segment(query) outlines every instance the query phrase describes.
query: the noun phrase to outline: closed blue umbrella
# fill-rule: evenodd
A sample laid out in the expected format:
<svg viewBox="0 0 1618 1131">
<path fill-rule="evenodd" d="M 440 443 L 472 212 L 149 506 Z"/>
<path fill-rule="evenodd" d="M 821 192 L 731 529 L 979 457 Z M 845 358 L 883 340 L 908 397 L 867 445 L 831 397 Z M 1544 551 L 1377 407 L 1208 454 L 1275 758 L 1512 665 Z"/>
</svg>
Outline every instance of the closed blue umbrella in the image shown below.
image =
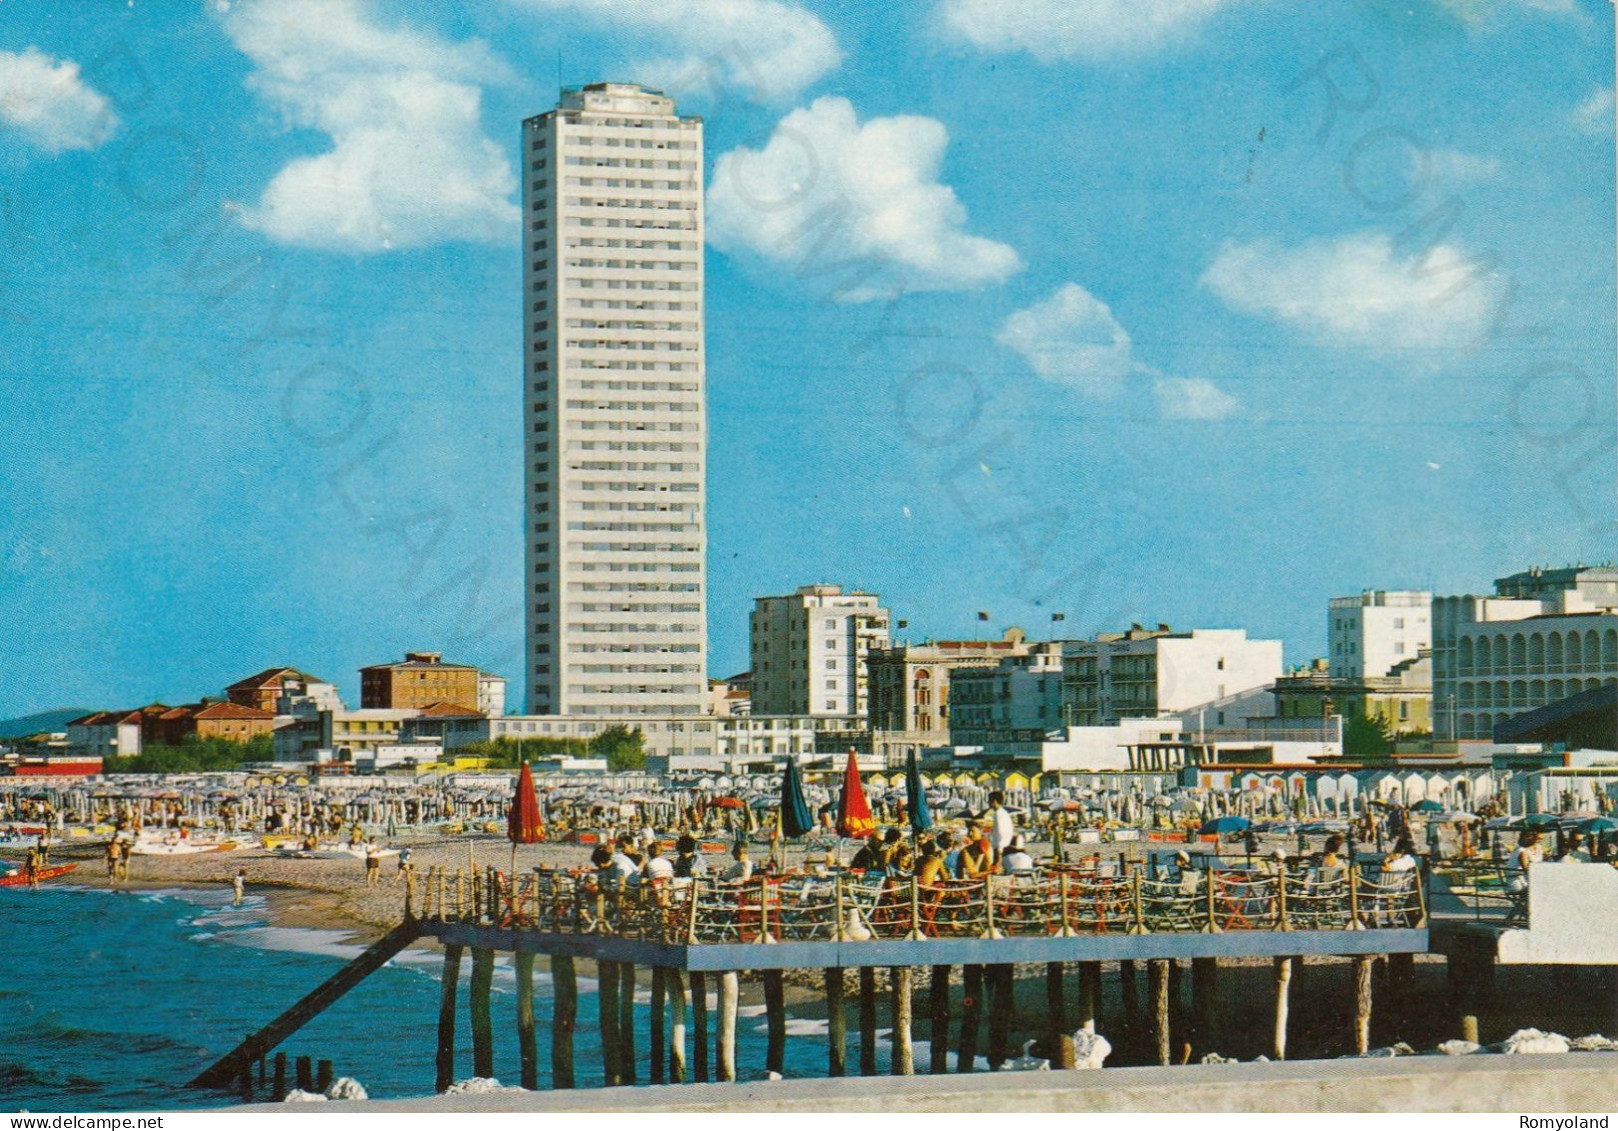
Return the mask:
<svg viewBox="0 0 1618 1131">
<path fill-rule="evenodd" d="M 906 793 L 910 824 L 913 830 L 918 833 L 929 829 L 933 823 L 926 794 L 922 783 L 916 754 L 913 750 L 907 754 L 906 773 Z"/>
<path fill-rule="evenodd" d="M 784 836 L 793 838 L 807 835 L 813 828 L 813 820 L 805 798 L 802 778 L 795 757 L 788 755 L 783 780 L 780 810 L 781 815 L 780 830 Z"/>
</svg>

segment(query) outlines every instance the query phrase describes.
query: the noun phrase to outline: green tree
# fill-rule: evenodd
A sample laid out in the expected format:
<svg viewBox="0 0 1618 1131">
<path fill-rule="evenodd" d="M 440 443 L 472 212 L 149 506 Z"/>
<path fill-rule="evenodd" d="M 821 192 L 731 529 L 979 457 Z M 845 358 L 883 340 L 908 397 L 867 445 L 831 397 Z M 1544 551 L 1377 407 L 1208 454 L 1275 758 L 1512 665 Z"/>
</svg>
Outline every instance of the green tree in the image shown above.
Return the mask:
<svg viewBox="0 0 1618 1131">
<path fill-rule="evenodd" d="M 644 769 L 646 764 L 643 735 L 639 728 L 631 729 L 622 725 L 615 725 L 600 732 L 589 740 L 589 753 L 596 757 L 606 757 L 609 772 L 620 772 Z"/>
<path fill-rule="evenodd" d="M 1393 749 L 1393 735 L 1386 722 L 1379 717 L 1355 715 L 1346 720 L 1343 733 L 1344 755 L 1350 757 L 1378 757 L 1390 755 Z"/>
</svg>

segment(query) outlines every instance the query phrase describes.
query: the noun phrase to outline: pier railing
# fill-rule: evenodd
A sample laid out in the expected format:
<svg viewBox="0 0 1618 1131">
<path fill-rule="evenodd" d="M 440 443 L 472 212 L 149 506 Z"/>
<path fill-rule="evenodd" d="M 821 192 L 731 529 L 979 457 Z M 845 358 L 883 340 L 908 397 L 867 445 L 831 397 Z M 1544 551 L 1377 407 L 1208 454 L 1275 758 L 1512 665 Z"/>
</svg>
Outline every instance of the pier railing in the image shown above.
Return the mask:
<svg viewBox="0 0 1618 1131">
<path fill-rule="evenodd" d="M 407 882 L 406 914 L 426 921 L 466 923 L 551 934 L 602 935 L 678 944 L 1077 936 L 1120 934 L 1415 928 L 1427 926 L 1427 893 L 1421 874 L 1344 866 L 1340 868 L 1195 870 L 1164 878 L 1136 869 L 1119 875 L 1080 868 L 923 884 L 915 878 L 845 871 L 824 875 L 757 876 L 743 882 L 708 878 L 649 880 L 538 870 L 513 877 L 492 867 L 476 870 L 433 868 Z"/>
</svg>

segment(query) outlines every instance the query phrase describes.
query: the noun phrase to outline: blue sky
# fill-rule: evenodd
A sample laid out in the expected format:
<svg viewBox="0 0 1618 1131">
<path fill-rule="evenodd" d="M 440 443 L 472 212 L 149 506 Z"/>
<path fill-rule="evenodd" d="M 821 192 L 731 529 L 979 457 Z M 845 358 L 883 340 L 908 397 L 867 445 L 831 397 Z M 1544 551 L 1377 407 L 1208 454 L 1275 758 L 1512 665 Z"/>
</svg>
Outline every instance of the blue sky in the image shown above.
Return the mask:
<svg viewBox="0 0 1618 1131">
<path fill-rule="evenodd" d="M 1319 6 L 1278 0 L 921 0 L 891 9 L 803 0 L 491 0 L 481 3 L 0 1 L 0 717 L 53 707 L 188 701 L 271 664 L 294 663 L 357 692 L 356 668 L 426 646 L 515 677 L 521 668 L 522 515 L 517 152 L 520 119 L 554 105 L 557 84 L 611 79 L 659 84 L 708 121 L 711 670 L 742 670 L 751 597 L 824 580 L 877 590 L 916 636 L 972 634 L 978 609 L 1043 634 L 1057 610 L 1069 635 L 1157 620 L 1282 638 L 1294 662 L 1323 652 L 1326 600 L 1376 585 L 1468 592 L 1523 566 L 1615 556 L 1613 11 L 1604 0 L 1371 0 Z"/>
</svg>

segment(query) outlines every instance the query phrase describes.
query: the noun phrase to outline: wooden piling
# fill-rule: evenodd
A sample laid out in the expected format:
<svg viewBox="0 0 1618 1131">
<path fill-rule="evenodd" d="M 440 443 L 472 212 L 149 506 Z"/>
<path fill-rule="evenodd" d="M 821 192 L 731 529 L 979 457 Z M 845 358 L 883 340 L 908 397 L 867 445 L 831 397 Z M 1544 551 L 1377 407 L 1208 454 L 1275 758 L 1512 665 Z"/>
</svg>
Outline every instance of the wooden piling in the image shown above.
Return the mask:
<svg viewBox="0 0 1618 1131">
<path fill-rule="evenodd" d="M 969 1072 L 973 1070 L 976 1059 L 983 1002 L 984 982 L 984 969 L 982 965 L 963 965 L 963 1007 L 957 1055 L 957 1072 Z"/>
<path fill-rule="evenodd" d="M 666 1080 L 665 1045 L 666 978 L 664 968 L 655 966 L 651 970 L 649 1039 L 650 1083 L 661 1084 Z"/>
<path fill-rule="evenodd" d="M 313 1067 L 311 1058 L 307 1056 L 298 1056 L 295 1061 L 295 1071 L 296 1085 L 299 1090 L 306 1092 L 314 1091 Z"/>
<path fill-rule="evenodd" d="M 942 1074 L 948 1071 L 949 1024 L 950 1014 L 949 996 L 950 990 L 951 966 L 934 965 L 931 970 L 929 1006 L 930 1010 L 930 1054 L 929 1073 Z"/>
<path fill-rule="evenodd" d="M 842 968 L 825 968 L 824 979 L 828 1018 L 828 1075 L 833 1078 L 845 1076 L 846 1070 L 847 1022 L 844 999 L 844 972 Z"/>
<path fill-rule="evenodd" d="M 708 1016 L 707 1003 L 706 975 L 699 971 L 691 971 L 689 975 L 692 1013 L 693 1069 L 695 1083 L 706 1083 L 709 1079 Z"/>
<path fill-rule="evenodd" d="M 767 1045 L 766 1070 L 779 1074 L 784 1072 L 786 1029 L 786 1012 L 784 998 L 784 977 L 782 969 L 765 970 L 762 976 L 766 1010 Z"/>
<path fill-rule="evenodd" d="M 334 1065 L 332 1060 L 326 1059 L 317 1060 L 315 1078 L 315 1090 L 323 1094 L 331 1087 L 334 1077 Z"/>
<path fill-rule="evenodd" d="M 1466 1014 L 1461 1017 L 1461 1039 L 1480 1045 L 1478 1017 L 1474 1014 Z"/>
<path fill-rule="evenodd" d="M 1373 956 L 1356 956 L 1353 961 L 1356 987 L 1355 1004 L 1355 1027 L 1354 1031 L 1355 1051 L 1362 1056 L 1369 1050 L 1372 1003 L 1372 984 L 1374 960 Z"/>
<path fill-rule="evenodd" d="M 600 1034 L 605 1086 L 614 1087 L 622 1083 L 622 1071 L 618 1061 L 621 1046 L 618 1032 L 619 1018 L 618 998 L 620 983 L 617 962 L 598 962 L 598 1021 Z"/>
<path fill-rule="evenodd" d="M 436 1091 L 443 1093 L 454 1083 L 455 1019 L 460 969 L 463 946 L 446 944 L 442 976 L 436 1069 Z"/>
<path fill-rule="evenodd" d="M 538 1090 L 538 1074 L 533 992 L 534 953 L 518 951 L 514 955 L 517 1008 L 516 1020 L 519 1051 L 521 1086 L 528 1090 Z"/>
<path fill-rule="evenodd" d="M 1410 953 L 1389 954 L 1387 966 L 1390 1010 L 1388 1015 L 1395 1029 L 1393 1036 L 1396 1040 L 1404 1037 L 1410 1016 L 1409 1007 L 1413 999 L 1415 971 L 1414 966 L 1414 955 Z"/>
<path fill-rule="evenodd" d="M 1216 1020 L 1218 1013 L 1218 971 L 1217 958 L 1207 957 L 1192 959 L 1192 1006 L 1194 1039 L 1202 1052 L 1216 1051 L 1218 1037 L 1216 1031 Z"/>
<path fill-rule="evenodd" d="M 684 1084 L 686 1077 L 686 1056 L 685 1051 L 687 1002 L 685 981 L 682 972 L 676 968 L 666 972 L 665 980 L 668 996 L 669 1022 L 668 1067 L 668 1081 L 673 1084 Z"/>
<path fill-rule="evenodd" d="M 287 1054 L 283 1052 L 277 1052 L 274 1057 L 273 1066 L 273 1088 L 271 1094 L 275 1102 L 281 1102 L 285 1097 L 287 1090 Z"/>
<path fill-rule="evenodd" d="M 1064 962 L 1049 962 L 1046 966 L 1046 992 L 1050 1035 L 1053 1040 L 1066 1032 L 1064 969 Z M 1083 988 L 1081 979 L 1081 1012 Z"/>
<path fill-rule="evenodd" d="M 488 948 L 474 947 L 471 952 L 472 962 L 469 996 L 471 1031 L 473 1050 L 473 1075 L 482 1078 L 494 1078 L 493 1036 L 490 1009 L 494 961 L 494 951 Z"/>
<path fill-rule="evenodd" d="M 1157 1064 L 1167 1067 L 1171 1062 L 1170 1011 L 1170 960 L 1153 959 L 1148 961 L 1148 997 L 1150 1005 L 1150 1026 Z"/>
<path fill-rule="evenodd" d="M 989 1059 L 991 1070 L 998 1071 L 1011 1057 L 1010 1037 L 1012 1016 L 1015 1008 L 1014 1000 L 1014 967 L 1008 964 L 995 964 L 989 967 Z"/>
<path fill-rule="evenodd" d="M 892 1011 L 892 1049 L 891 1074 L 903 1076 L 914 1075 L 912 1035 L 911 969 L 907 966 L 890 968 L 890 980 Z"/>
<path fill-rule="evenodd" d="M 1275 983 L 1273 1058 L 1277 1061 L 1284 1061 L 1286 1057 L 1290 985 L 1292 979 L 1293 969 L 1293 958 L 1283 956 L 1274 959 Z"/>
<path fill-rule="evenodd" d="M 571 1089 L 575 1087 L 574 1053 L 574 1036 L 577 1018 L 577 981 L 574 960 L 571 956 L 555 955 L 550 960 L 554 999 L 553 1004 L 551 1041 L 552 1089 Z"/>
<path fill-rule="evenodd" d="M 1120 960 L 1120 989 L 1123 1007 L 1127 1017 L 1133 1020 L 1139 1013 L 1137 969 L 1136 962 L 1131 959 Z"/>
<path fill-rule="evenodd" d="M 717 1047 L 717 1077 L 720 1082 L 735 1082 L 736 1076 L 735 1043 L 739 986 L 738 974 L 734 971 L 726 971 L 720 974 L 718 1002 Z"/>
<path fill-rule="evenodd" d="M 874 1076 L 876 1072 L 876 1003 L 875 970 L 870 967 L 861 967 L 859 977 L 860 1072 L 865 1076 Z"/>
<path fill-rule="evenodd" d="M 1078 1028 L 1089 1033 L 1095 1033 L 1102 1010 L 1102 963 L 1095 961 L 1088 961 L 1079 963 L 1079 1007 Z"/>
<path fill-rule="evenodd" d="M 619 1011 L 618 1034 L 620 1045 L 618 1060 L 621 1082 L 631 1086 L 637 1082 L 637 1069 L 635 1047 L 635 1025 L 634 1010 L 636 987 L 636 969 L 633 963 L 618 963 L 620 982 L 618 998 Z"/>
</svg>

